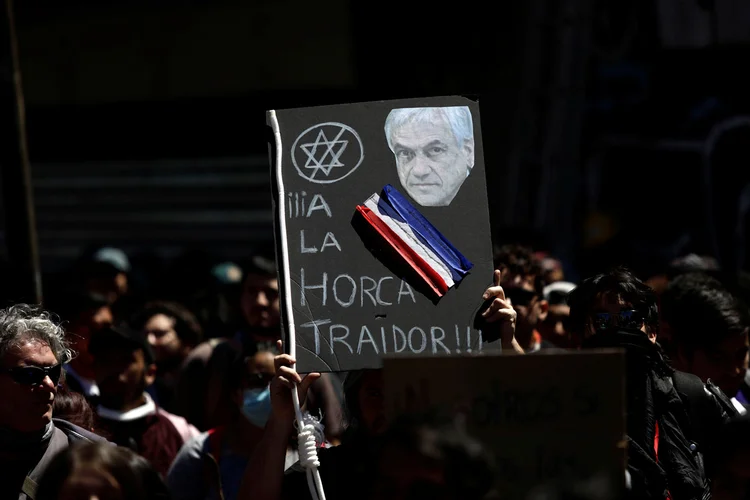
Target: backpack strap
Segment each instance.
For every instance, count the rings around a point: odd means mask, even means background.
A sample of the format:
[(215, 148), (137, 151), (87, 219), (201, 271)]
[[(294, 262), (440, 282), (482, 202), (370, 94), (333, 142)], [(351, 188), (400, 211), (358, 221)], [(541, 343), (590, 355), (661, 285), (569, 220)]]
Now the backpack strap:
[(24, 480), (22, 487), (22, 493), (25, 494), (28, 500), (33, 500), (36, 498), (36, 494), (38, 486), (37, 482), (32, 479), (31, 477), (27, 476)]
[(696, 443), (699, 448), (708, 444), (705, 439), (705, 433), (706, 425), (710, 425), (711, 421), (712, 409), (715, 409), (711, 395), (707, 392), (704, 384), (700, 378), (692, 374), (679, 371), (675, 371), (673, 379), (675, 388), (683, 403), (686, 407), (690, 421), (690, 433), (687, 437), (691, 440)]

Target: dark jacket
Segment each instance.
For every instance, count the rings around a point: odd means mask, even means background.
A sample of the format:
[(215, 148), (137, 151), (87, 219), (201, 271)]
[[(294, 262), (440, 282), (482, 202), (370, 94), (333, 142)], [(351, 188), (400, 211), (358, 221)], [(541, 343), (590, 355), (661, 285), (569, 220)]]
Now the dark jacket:
[[(628, 467), (631, 485), (629, 498), (642, 500), (665, 499), (668, 491), (673, 500), (702, 500), (710, 498), (710, 476), (717, 459), (713, 450), (714, 437), (721, 428), (724, 422), (736, 414), (732, 404), (711, 381), (704, 385), (694, 376), (677, 372), (671, 375), (652, 372), (647, 383), (646, 396), (640, 407), (629, 410), (628, 423)], [(691, 392), (679, 381), (692, 379), (703, 391)], [(656, 455), (656, 428), (659, 432), (658, 445), (658, 459)]]
[(66, 421), (58, 419), (53, 419), (54, 430), (49, 442), (41, 457), (33, 468), (28, 474), (22, 486), (18, 496), (18, 500), (34, 500), (37, 485), (42, 476), (53, 457), (73, 443), (80, 442), (107, 442), (105, 439), (93, 433)]
[(629, 486), (629, 498), (640, 500), (665, 500), (668, 496), (673, 500), (705, 500), (711, 497), (710, 473), (717, 461), (712, 446), (724, 422), (736, 414), (731, 402), (712, 383), (703, 384), (697, 376), (676, 371), (669, 365), (660, 348), (638, 329), (617, 328), (591, 336), (584, 340), (584, 348), (624, 348), (627, 354), (625, 364)]

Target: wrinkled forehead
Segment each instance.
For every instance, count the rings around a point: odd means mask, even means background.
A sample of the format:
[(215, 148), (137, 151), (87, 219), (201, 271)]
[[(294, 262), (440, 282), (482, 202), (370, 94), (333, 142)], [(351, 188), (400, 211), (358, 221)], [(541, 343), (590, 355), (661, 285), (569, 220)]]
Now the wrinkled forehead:
[(443, 114), (437, 111), (425, 111), (425, 113), (414, 116), (399, 123), (394, 124), (391, 130), (391, 138), (395, 140), (399, 140), (415, 138), (423, 139), (428, 138), (440, 137), (446, 140), (448, 139), (455, 140), (449, 123), (443, 115)]
[(50, 354), (56, 359), (55, 354), (47, 341), (39, 338), (31, 333), (26, 333), (14, 342), (8, 345), (3, 351), (1, 362), (5, 365), (15, 366), (20, 363), (31, 365), (38, 365), (42, 366), (48, 364), (48, 357)]

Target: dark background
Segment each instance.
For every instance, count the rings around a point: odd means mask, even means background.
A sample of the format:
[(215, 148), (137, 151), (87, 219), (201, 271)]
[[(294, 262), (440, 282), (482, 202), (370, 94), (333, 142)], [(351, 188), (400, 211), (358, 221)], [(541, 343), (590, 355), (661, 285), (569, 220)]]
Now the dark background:
[(134, 259), (171, 258), (189, 249), (209, 251), (223, 259), (239, 259), (273, 240), (264, 110), (367, 100), (458, 94), (480, 96), (492, 226), (496, 243), (521, 240), (561, 256), (572, 279), (613, 263), (627, 263), (643, 274), (658, 272), (670, 259), (690, 251), (716, 255), (727, 268), (745, 268), (743, 220), (739, 199), (748, 179), (746, 125), (718, 138), (715, 150), (706, 146), (721, 121), (748, 113), (750, 10), (744, 0), (684, 1), (531, 0), (522, 2), (444, 4), (405, 0), (305, 2), (301, 0), (95, 1), (15, 2), (41, 262), (46, 273), (69, 265), (88, 245), (106, 243), (125, 249)]

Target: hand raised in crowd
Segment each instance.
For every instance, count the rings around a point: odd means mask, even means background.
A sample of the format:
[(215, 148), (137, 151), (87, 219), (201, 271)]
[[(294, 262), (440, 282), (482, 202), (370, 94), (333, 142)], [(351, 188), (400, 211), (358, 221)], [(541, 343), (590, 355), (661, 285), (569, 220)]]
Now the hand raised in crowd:
[(283, 343), (280, 339), (277, 343), (277, 348), (281, 353), (274, 358), (275, 374), (270, 386), (273, 419), (278, 423), (291, 425), (295, 418), (295, 413), (291, 390), (297, 388), (301, 406), (304, 403), (309, 387), (322, 376), (318, 373), (311, 373), (303, 377), (293, 368), (297, 361), (288, 354), (283, 354)]
[(523, 350), (515, 339), (515, 333), (517, 314), (513, 307), (509, 298), (506, 298), (505, 293), (501, 285), (502, 274), (500, 270), (495, 270), (493, 278), (494, 283), (484, 293), (482, 298), (486, 301), (490, 301), (488, 307), (480, 314), (486, 324), (484, 330), (488, 332), (491, 330), (498, 332), (490, 337), (500, 338), (503, 348), (510, 348), (519, 353), (523, 353)]

